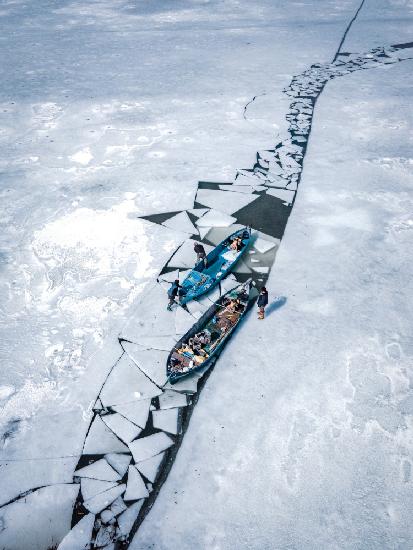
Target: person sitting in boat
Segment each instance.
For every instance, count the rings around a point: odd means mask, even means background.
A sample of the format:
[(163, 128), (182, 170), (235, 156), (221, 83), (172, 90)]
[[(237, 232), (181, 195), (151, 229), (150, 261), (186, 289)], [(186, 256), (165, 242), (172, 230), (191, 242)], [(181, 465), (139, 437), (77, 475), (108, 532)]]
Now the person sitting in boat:
[(241, 237), (235, 237), (235, 238), (232, 242), (230, 248), (232, 249), (230, 250), (235, 250), (235, 252), (239, 252), (242, 248), (242, 241)]
[(167, 308), (168, 311), (172, 311), (172, 305), (176, 303), (175, 298), (177, 297), (179, 289), (181, 288), (181, 286), (178, 279), (176, 279), (171, 285), (169, 289), (168, 290), (168, 294), (169, 302)]
[(197, 242), (195, 242), (194, 246), (194, 250), (197, 255), (197, 259), (196, 263), (200, 262), (202, 260), (206, 268), (206, 253), (204, 248), (202, 244)]
[(193, 350), (190, 345), (183, 342), (181, 348), (180, 348), (177, 350), (179, 354), (188, 356), (192, 357), (193, 355)]
[(196, 336), (201, 344), (204, 345), (208, 345), (211, 341), (211, 335), (209, 331), (205, 329), (204, 330), (197, 334)]

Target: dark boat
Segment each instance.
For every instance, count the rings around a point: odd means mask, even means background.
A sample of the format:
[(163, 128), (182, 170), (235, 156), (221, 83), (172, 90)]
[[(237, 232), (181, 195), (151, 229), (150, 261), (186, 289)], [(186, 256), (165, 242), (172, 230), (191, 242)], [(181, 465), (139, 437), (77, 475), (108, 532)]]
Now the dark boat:
[(174, 383), (184, 376), (207, 366), (217, 357), (229, 338), (241, 321), (247, 310), (253, 293), (252, 281), (250, 280), (245, 283), (239, 285), (222, 296), (213, 304), (195, 324), (177, 343), (170, 353), (167, 360), (167, 374), (169, 382)]
[[(195, 267), (187, 276), (182, 283), (182, 288), (179, 302), (183, 305), (193, 299), (200, 296), (215, 287), (231, 270), (247, 249), (251, 239), (251, 233), (249, 229), (243, 228), (233, 233), (225, 239), (208, 254), (204, 260), (199, 261)], [(236, 239), (239, 239), (239, 249), (237, 250), (230, 247)]]

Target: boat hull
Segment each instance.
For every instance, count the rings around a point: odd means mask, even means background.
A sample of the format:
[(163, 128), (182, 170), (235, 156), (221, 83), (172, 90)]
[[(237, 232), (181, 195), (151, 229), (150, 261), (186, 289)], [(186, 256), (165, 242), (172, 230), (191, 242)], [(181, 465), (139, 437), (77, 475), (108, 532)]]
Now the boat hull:
[[(182, 286), (186, 294), (180, 297), (180, 303), (183, 305), (196, 298), (208, 292), (212, 289), (233, 269), (236, 264), (245, 253), (250, 243), (251, 237), (250, 232), (246, 227), (233, 233), (224, 240), (206, 256), (206, 266), (204, 260), (201, 260), (182, 282)], [(242, 249), (237, 252), (230, 249), (229, 244), (237, 237), (241, 237), (242, 241)]]
[[(167, 360), (167, 374), (169, 382), (173, 384), (183, 377), (194, 372), (206, 369), (216, 360), (224, 347), (241, 322), (253, 301), (251, 280), (246, 283), (239, 285), (224, 295), (215, 302), (194, 325), (177, 343), (170, 353)], [(223, 322), (227, 328), (223, 333), (221, 328), (221, 335), (203, 349), (209, 354), (203, 361), (197, 365), (195, 353), (192, 358), (189, 353), (179, 351), (185, 349), (185, 344), (195, 337), (195, 335), (206, 330), (208, 333), (218, 334)], [(243, 308), (234, 322), (231, 322), (228, 318), (231, 314), (225, 315), (226, 309), (224, 305), (228, 300), (234, 300), (241, 295), (245, 296), (241, 303)], [(181, 361), (179, 365), (175, 363)]]

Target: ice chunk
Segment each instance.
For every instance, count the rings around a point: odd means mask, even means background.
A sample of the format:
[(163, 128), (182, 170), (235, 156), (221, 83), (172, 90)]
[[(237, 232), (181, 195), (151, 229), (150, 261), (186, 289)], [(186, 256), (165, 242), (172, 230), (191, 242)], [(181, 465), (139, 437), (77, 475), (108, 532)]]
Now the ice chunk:
[(87, 500), (102, 492), (103, 492), (117, 485), (117, 482), (112, 482), (93, 479), (85, 478), (81, 478), (81, 492), (84, 500)]
[[(196, 198), (199, 203), (214, 209), (219, 209), (220, 211), (230, 215), (246, 206), (255, 200), (257, 197), (256, 195), (239, 193), (230, 191), (219, 191), (207, 189), (199, 189)], [(197, 223), (206, 217), (208, 214), (203, 218), (197, 222)]]
[(61, 542), (57, 549), (58, 550), (87, 550), (90, 546), (95, 518), (94, 514), (89, 513), (82, 518), (67, 534)]
[(165, 453), (161, 453), (157, 455), (144, 461), (138, 462), (135, 467), (151, 482), (154, 483), (159, 471), (160, 466), (164, 457)]
[(258, 237), (254, 242), (253, 246), (258, 252), (263, 254), (274, 248), (277, 245), (274, 242), (266, 240), (262, 237)]
[(196, 229), (190, 219), (187, 213), (184, 211), (167, 220), (161, 224), (166, 227), (186, 233), (190, 235), (196, 233)]
[(116, 516), (117, 516), (126, 510), (127, 508), (126, 504), (123, 501), (123, 497), (119, 497), (115, 500), (114, 500), (110, 506), (110, 511)]
[(173, 440), (164, 433), (160, 432), (143, 438), (137, 439), (129, 445), (133, 456), (136, 463), (156, 455), (173, 445)]
[(79, 484), (58, 484), (39, 489), (1, 508), (0, 548), (10, 550), (31, 550), (52, 548), (61, 541), (71, 529), (72, 512), (79, 490)]
[(254, 187), (263, 183), (263, 178), (255, 172), (248, 172), (239, 170), (235, 179), (235, 185), (245, 186), (243, 185)]
[(170, 408), (170, 409), (154, 411), (152, 413), (153, 426), (158, 429), (160, 429), (172, 434), (178, 434), (180, 430), (179, 425), (179, 408)]
[(164, 387), (164, 389), (171, 389), (181, 393), (188, 394), (194, 394), (197, 390), (197, 386), (199, 378), (196, 372), (192, 374), (188, 375), (183, 378), (179, 380), (174, 384), (167, 383)]
[(152, 400), (148, 399), (115, 406), (114, 405), (113, 409), (132, 422), (142, 428), (145, 428), (149, 413), (149, 409), (151, 401)]
[(278, 189), (272, 188), (268, 190), (267, 189), (267, 194), (278, 198), (284, 201), (285, 204), (292, 204), (293, 198), (294, 200), (295, 193), (294, 191), (286, 189)]
[(146, 399), (154, 397), (160, 394), (161, 390), (145, 376), (127, 354), (124, 354), (121, 359), (115, 366), (109, 376), (101, 392), (101, 399), (105, 406), (122, 404), (142, 399)]
[(221, 185), (219, 186), (220, 190), (225, 191), (229, 191), (242, 193), (247, 194), (251, 194), (255, 189), (253, 186), (249, 185), (239, 185), (233, 184), (235, 185), (225, 186)]
[(117, 481), (121, 479), (121, 477), (103, 458), (74, 472), (74, 476), (80, 477), (84, 477), (94, 479), (106, 481)]
[(132, 441), (141, 433), (142, 429), (136, 425), (132, 423), (123, 416), (118, 413), (103, 416), (102, 419), (105, 423), (120, 439), (126, 443), (130, 443)]
[(199, 234), (201, 239), (204, 239), (208, 234), (208, 233), (211, 229), (211, 227), (200, 227), (198, 228)]
[[(102, 511), (100, 515), (100, 518), (103, 523), (107, 524), (112, 521), (115, 516), (115, 515), (111, 510), (110, 508)], [(119, 498), (115, 500), (117, 500), (122, 497), (117, 497)]]
[(137, 500), (149, 496), (149, 493), (143, 480), (140, 474), (134, 466), (129, 466), (128, 474), (127, 489), (124, 496), (124, 501), (133, 500)]
[(115, 487), (97, 495), (88, 500), (84, 501), (83, 506), (91, 512), (96, 514), (106, 508), (118, 497), (125, 492), (126, 486), (125, 484), (120, 484)]
[(96, 415), (92, 423), (83, 448), (83, 454), (102, 454), (110, 452), (127, 452), (128, 448), (124, 445), (104, 423), (100, 415)]
[(144, 501), (143, 499), (133, 504), (124, 512), (117, 518), (118, 522), (118, 526), (117, 535), (120, 537), (126, 537), (128, 536), (133, 525), (137, 518)]
[(265, 266), (252, 266), (253, 271), (257, 273), (263, 274), (267, 274), (269, 271), (269, 267)]
[(182, 407), (187, 406), (188, 402), (187, 401), (187, 395), (171, 390), (165, 390), (163, 394), (159, 396), (159, 401), (160, 409), (166, 409), (178, 407)]
[(110, 546), (115, 537), (116, 531), (116, 527), (113, 525), (103, 525), (97, 533), (95, 542), (94, 547), (99, 548), (103, 550), (111, 550)]
[(128, 454), (123, 454), (111, 453), (106, 455), (104, 457), (110, 466), (123, 477), (127, 470), (132, 457)]
[(210, 210), (209, 212), (199, 219), (198, 219), (196, 223), (198, 227), (227, 227), (231, 225), (236, 222), (236, 218), (232, 217), (227, 214), (217, 210)]
[[(124, 348), (128, 354), (144, 373), (159, 386), (163, 386), (166, 382), (167, 378), (166, 373), (166, 360), (171, 349), (174, 345), (175, 341), (171, 339), (168, 349), (165, 351), (154, 349), (147, 350), (138, 345), (124, 342)], [(178, 308), (177, 312), (182, 308)]]
[(197, 217), (201, 217), (203, 215), (210, 210), (207, 208), (201, 208), (197, 209), (191, 209), (187, 211)]

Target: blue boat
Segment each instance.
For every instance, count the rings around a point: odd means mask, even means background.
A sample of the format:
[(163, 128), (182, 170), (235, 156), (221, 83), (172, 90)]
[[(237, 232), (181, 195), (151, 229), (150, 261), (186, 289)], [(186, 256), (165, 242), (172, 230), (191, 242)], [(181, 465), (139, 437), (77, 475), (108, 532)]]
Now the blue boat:
[(169, 382), (173, 384), (183, 377), (195, 371), (203, 369), (216, 360), (226, 343), (241, 321), (257, 293), (250, 280), (245, 283), (239, 285), (222, 296), (214, 303), (194, 325), (177, 343), (168, 356), (166, 369)]
[[(249, 229), (243, 228), (233, 233), (225, 239), (208, 254), (204, 260), (199, 261), (194, 268), (182, 282), (182, 289), (180, 295), (180, 303), (183, 305), (193, 299), (209, 291), (232, 270), (234, 266), (247, 249), (251, 238), (251, 233)], [(230, 247), (236, 239), (239, 239), (239, 246), (237, 250)]]

